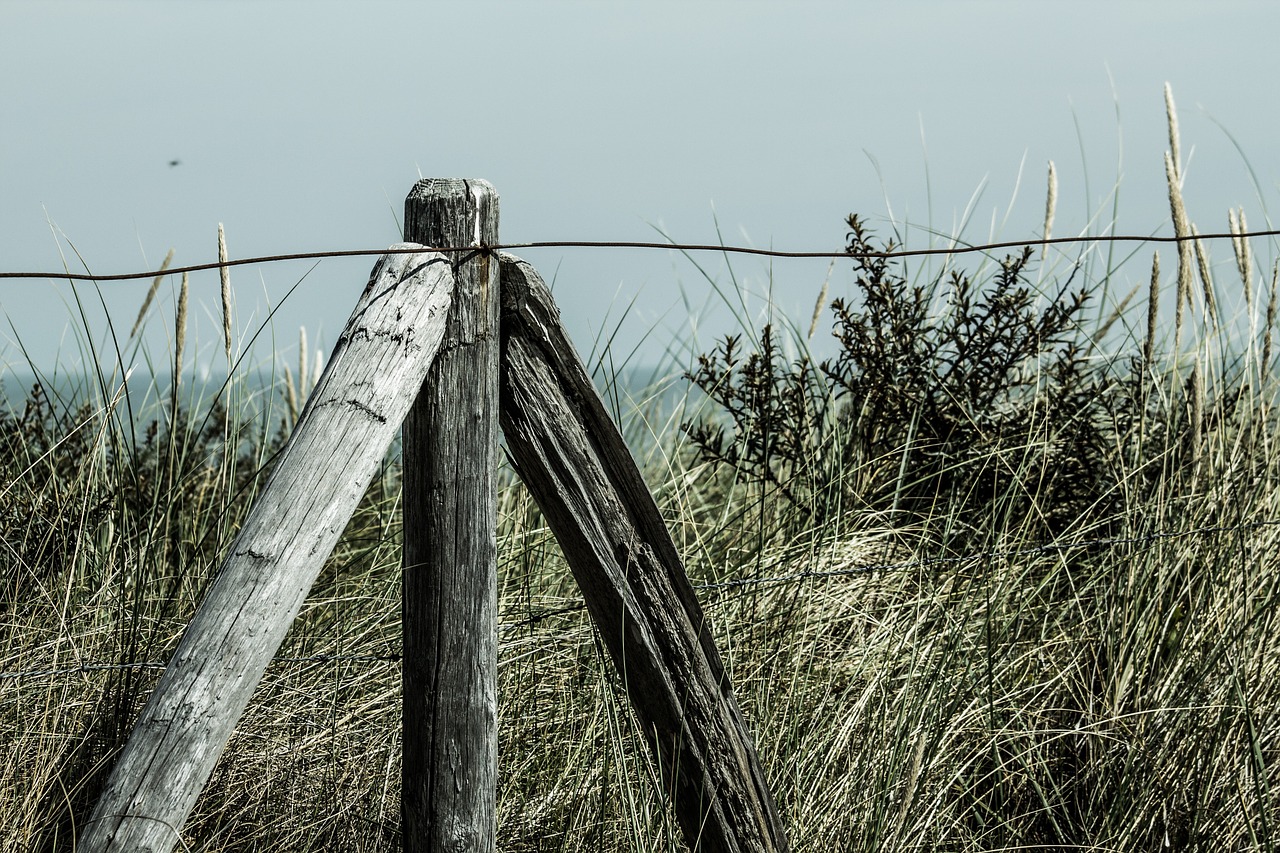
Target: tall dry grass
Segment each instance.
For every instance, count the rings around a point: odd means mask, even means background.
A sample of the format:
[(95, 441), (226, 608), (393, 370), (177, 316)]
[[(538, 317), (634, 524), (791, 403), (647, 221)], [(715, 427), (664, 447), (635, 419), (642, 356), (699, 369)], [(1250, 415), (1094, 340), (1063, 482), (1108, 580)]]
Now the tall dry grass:
[[(1053, 345), (1073, 349), (1090, 422), (1044, 405), (1050, 377), (1031, 355), (1001, 375), (1020, 389), (970, 423), (1017, 425), (1023, 431), (990, 440), (975, 431), (966, 448), (947, 445), (931, 416), (963, 425), (959, 410), (901, 406), (901, 422), (861, 419), (845, 408), (859, 403), (813, 365), (798, 373), (786, 358), (757, 360), (757, 390), (805, 429), (787, 437), (796, 450), (765, 477), (749, 452), (727, 464), (700, 454), (678, 426), (703, 423), (731, 438), (744, 425), (719, 408), (715, 388), (673, 402), (668, 388), (635, 393), (627, 434), (643, 438), (644, 466), (704, 603), (797, 850), (1265, 850), (1275, 846), (1280, 781), (1280, 566), (1273, 350), (1277, 282), (1242, 236), (1232, 249), (1244, 316), (1228, 316), (1235, 303), (1208, 250), (1192, 242), (1180, 244), (1176, 275), (1162, 275), (1158, 252), (1132, 291), (1093, 325), (1076, 309)], [(32, 389), (19, 410), (0, 413), (0, 842), (5, 850), (68, 849), (113, 756), (208, 583), (317, 373), (304, 338), (296, 377), (258, 389), (242, 371), (196, 406), (164, 374), (126, 385), (121, 373), (90, 378), (75, 392)], [(270, 668), (181, 836), (181, 850), (389, 851), (398, 849), (400, 478), (394, 453), (374, 481)], [(615, 674), (580, 603), (566, 565), (529, 496), (507, 470), (501, 470), (498, 848), (511, 851), (682, 850), (678, 834)], [(975, 312), (993, 292), (975, 275), (968, 315), (946, 279), (881, 278), (881, 308), (908, 307), (914, 287), (932, 288), (916, 327), (925, 336)], [(1174, 229), (1194, 238), (1191, 217), (1178, 212), (1182, 176), (1172, 93), (1166, 93), (1171, 150), (1166, 158)], [(1066, 290), (1043, 275), (1027, 315), (1041, 317)], [(1055, 481), (1078, 442), (1088, 480)], [(793, 326), (790, 344), (801, 353), (812, 334)], [(745, 324), (738, 352), (761, 354)], [(624, 390), (613, 375), (610, 402), (621, 411)], [(173, 338), (178, 343), (183, 289), (177, 290)], [(1006, 280), (1008, 294), (1024, 284), (1023, 266)], [(1122, 272), (1083, 282), (1091, 294)], [(848, 302), (852, 324), (869, 308)], [(1243, 213), (1232, 212), (1233, 231), (1244, 233)], [(1044, 233), (1053, 227), (1053, 201), (1047, 202)]]

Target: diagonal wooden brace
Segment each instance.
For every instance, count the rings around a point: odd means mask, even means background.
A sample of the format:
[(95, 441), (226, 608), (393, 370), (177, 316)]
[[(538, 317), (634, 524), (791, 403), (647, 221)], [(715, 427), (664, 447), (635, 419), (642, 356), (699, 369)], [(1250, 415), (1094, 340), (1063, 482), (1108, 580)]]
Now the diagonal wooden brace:
[(449, 261), (443, 255), (425, 252), (381, 257), (292, 433), (215, 580), (198, 609), (122, 751), (76, 847), (82, 853), (171, 851), (186, 819), (251, 696), (388, 449), (423, 382), (440, 346), (455, 283)]
[(541, 508), (562, 549), (626, 689), (659, 766), (687, 842), (700, 853), (785, 853), (789, 845), (748, 731), (703, 614), (662, 517), (616, 425), (612, 421), (562, 327), (550, 293), (532, 266), (513, 256), (501, 255), (502, 341), (500, 420), (514, 464)]

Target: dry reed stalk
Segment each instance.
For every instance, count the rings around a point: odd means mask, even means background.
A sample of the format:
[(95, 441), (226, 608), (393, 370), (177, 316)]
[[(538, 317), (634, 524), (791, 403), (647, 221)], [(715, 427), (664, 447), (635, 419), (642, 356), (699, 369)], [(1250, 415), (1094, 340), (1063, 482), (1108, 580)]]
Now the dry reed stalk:
[(1171, 157), (1174, 169), (1174, 175), (1181, 184), (1180, 136), (1177, 115), (1170, 84), (1166, 81), (1164, 91)]
[(1143, 364), (1145, 370), (1149, 370), (1154, 359), (1154, 349), (1157, 326), (1160, 270), (1158, 252), (1154, 252), (1151, 275), (1149, 287), (1147, 331), (1143, 347)]
[(1242, 280), (1248, 283), (1251, 288), (1252, 274), (1252, 256), (1249, 242), (1246, 235), (1248, 228), (1243, 206), (1239, 210), (1238, 220), (1240, 231), (1240, 239), (1243, 271), (1242, 269)]
[(1199, 275), (1201, 281), (1205, 303), (1205, 312), (1216, 328), (1218, 322), (1214, 289), (1206, 249), (1196, 226), (1192, 223), (1191, 230), (1195, 238), (1194, 244)]
[[(1051, 239), (1052, 229), (1056, 208), (1056, 202), (1058, 186), (1054, 162), (1050, 160), (1048, 164), (1048, 182), (1043, 234), (1043, 240), (1047, 241)], [(1041, 244), (1041, 260), (1043, 261), (1046, 255), (1048, 247), (1047, 242)]]
[(1192, 368), (1191, 374), (1188, 380), (1188, 393), (1191, 405), (1191, 453), (1193, 463), (1199, 464), (1201, 456), (1201, 447), (1203, 439), (1204, 411), (1204, 383), (1199, 358)]
[(303, 400), (309, 394), (310, 384), (308, 343), (305, 325), (300, 328), (298, 390)]
[(925, 748), (928, 738), (926, 732), (922, 730), (918, 738), (907, 780), (906, 787), (897, 816), (897, 822), (900, 831), (906, 824), (909, 808), (914, 801), (922, 767)]
[(1264, 373), (1268, 371), (1270, 366), (1274, 324), (1276, 316), (1277, 304), (1277, 285), (1280, 278), (1280, 260), (1273, 265), (1273, 275), (1271, 280), (1269, 298), (1266, 319), (1266, 328), (1264, 338), (1263, 358), (1261, 364), (1261, 369)]
[(1175, 233), (1178, 238), (1178, 255), (1179, 259), (1175, 324), (1174, 352), (1176, 356), (1180, 349), (1181, 332), (1184, 319), (1184, 306), (1190, 295), (1191, 287), (1192, 246), (1190, 241), (1191, 231), (1182, 196), (1176, 167), (1170, 153), (1165, 153), (1165, 163), (1172, 217)]
[(1178, 239), (1179, 261), (1175, 322), (1174, 353), (1176, 359), (1180, 346), (1185, 304), (1190, 299), (1191, 283), (1192, 247), (1189, 241), (1191, 230), (1182, 195), (1182, 176), (1180, 150), (1180, 136), (1176, 110), (1170, 84), (1166, 81), (1164, 90), (1170, 149), (1165, 155), (1165, 168), (1175, 235)]
[(232, 335), (231, 310), (231, 294), (229, 269), (227, 265), (228, 257), (223, 224), (218, 223), (218, 252), (220, 267), (221, 297), (225, 353), (229, 364), (231, 360)]
[(189, 294), (189, 279), (187, 273), (183, 273), (181, 283), (175, 328), (175, 340), (174, 367), (171, 385), (171, 410), (176, 417), (178, 397), (180, 386), (186, 337)]
[(129, 334), (130, 339), (135, 336), (140, 328), (149, 307), (164, 277), (163, 273), (169, 266), (174, 256), (174, 249), (171, 248), (160, 266), (159, 271), (147, 293), (134, 325)]
[(807, 338), (811, 340), (816, 332), (817, 326), (828, 295), (830, 278), (834, 268), (835, 263), (835, 259), (832, 259), (815, 305)]
[(293, 376), (289, 367), (285, 364), (284, 368), (285, 378), (285, 396), (290, 418), (290, 423), (296, 423), (299, 414), (298, 395)]
[(1236, 258), (1237, 268), (1242, 280), (1247, 309), (1252, 317), (1253, 309), (1252, 278), (1252, 262), (1250, 249), (1247, 239), (1243, 236), (1247, 231), (1247, 223), (1242, 206), (1238, 212), (1230, 209), (1228, 214), (1229, 228), (1232, 238), (1232, 247)]
[(1104, 323), (1100, 326), (1095, 336), (1095, 340), (1102, 340), (1113, 325), (1120, 318), (1140, 289), (1141, 285), (1137, 283), (1120, 302), (1115, 308)]

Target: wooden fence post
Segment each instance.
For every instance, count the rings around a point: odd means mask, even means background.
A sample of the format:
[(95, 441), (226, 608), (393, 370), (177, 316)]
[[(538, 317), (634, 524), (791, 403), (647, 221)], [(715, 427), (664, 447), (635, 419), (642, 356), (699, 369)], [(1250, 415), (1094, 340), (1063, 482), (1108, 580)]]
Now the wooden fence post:
[(565, 332), (545, 284), (528, 263), (501, 254), (502, 302), (501, 422), (515, 466), (544, 513), (576, 579), (663, 774), (662, 780), (690, 848), (701, 853), (786, 853), (789, 844), (736, 699), (699, 604), (662, 517), (616, 425), (612, 421)]
[(81, 853), (166, 853), (174, 847), (187, 817), (259, 681), (389, 447), (436, 354), (444, 332), (453, 285), (449, 259), (433, 252), (382, 256), (274, 468), (124, 747), (76, 847)]
[(456, 284), (454, 301), (440, 353), (403, 428), (404, 493), (402, 837), (406, 853), (494, 851), (497, 770), (496, 601), (496, 499), (499, 272), (497, 258), (484, 247), (498, 242), (498, 195), (490, 184), (479, 180), (431, 179), (418, 182), (405, 200), (405, 238), (433, 246), (477, 246), (476, 250), (450, 254)]

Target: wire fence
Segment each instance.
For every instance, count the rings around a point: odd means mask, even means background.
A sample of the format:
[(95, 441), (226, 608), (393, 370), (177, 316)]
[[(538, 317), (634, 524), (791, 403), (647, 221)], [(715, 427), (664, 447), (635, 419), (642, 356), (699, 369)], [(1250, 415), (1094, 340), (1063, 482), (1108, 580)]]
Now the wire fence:
[[(864, 576), (877, 573), (919, 570), (996, 560), (1016, 559), (1083, 551), (1090, 552), (1105, 548), (1142, 545), (1188, 537), (1238, 533), (1280, 526), (1280, 519), (1267, 519), (1231, 525), (1209, 525), (1174, 531), (1163, 531), (1137, 536), (1101, 537), (1052, 542), (1006, 550), (994, 549), (949, 556), (926, 557), (894, 562), (864, 563), (828, 569), (813, 568), (791, 573), (765, 575), (691, 584), (696, 591), (703, 592), (775, 587), (798, 583)], [(117, 662), (94, 661), (68, 667), (0, 672), (0, 681), (45, 678), (109, 671), (142, 670), (164, 670), (168, 664), (159, 661)], [(318, 654), (306, 656), (279, 656), (272, 659), (271, 667), (343, 663), (386, 664), (401, 662), (402, 656), (398, 652), (388, 651), (382, 654)], [(558, 617), (580, 612), (586, 609), (585, 603), (577, 603), (530, 613), (518, 619), (508, 611), (499, 628), (500, 634), (507, 636)]]
[[(926, 249), (890, 249), (883, 251), (820, 250), (816, 251), (778, 250), (735, 245), (637, 241), (539, 241), (490, 245), (478, 244), (466, 246), (424, 247), (428, 251), (444, 253), (479, 252), (555, 248), (608, 249), (653, 249), (750, 255), (777, 258), (839, 259), (844, 258), (891, 259), (926, 256), (968, 254), (1034, 246), (1044, 247), (1081, 244), (1128, 243), (1178, 244), (1188, 242), (1227, 240), (1239, 241), (1252, 238), (1280, 237), (1279, 229), (1170, 236), (1138, 235), (1103, 235), (1034, 239), (971, 244), (952, 237), (952, 246)], [(61, 272), (0, 272), (0, 279), (58, 280), (104, 282), (115, 282), (153, 278), (159, 276), (288, 261), (419, 253), (424, 248), (333, 250), (280, 254), (228, 260), (130, 273), (104, 274)]]
[[(1055, 246), (1110, 243), (1178, 244), (1185, 242), (1280, 237), (1280, 229), (1171, 236), (1137, 235), (1100, 235), (968, 244), (954, 237), (949, 247), (925, 249), (891, 248), (878, 252), (776, 250), (734, 245), (633, 241), (541, 241), (487, 245), (428, 247), (429, 251), (449, 253), (561, 248), (596, 249), (656, 249), (760, 256), (774, 258), (872, 258), (883, 259), (979, 253), (1033, 246)], [(992, 560), (1030, 557), (1123, 546), (1132, 546), (1185, 537), (1245, 532), (1280, 525), (1280, 520), (1264, 520), (1232, 525), (1208, 526), (1136, 536), (1079, 539), (1005, 550), (990, 550), (950, 556), (927, 557), (895, 562), (864, 563), (825, 569), (813, 567), (798, 572), (769, 574), (692, 584), (698, 592), (767, 588), (797, 583), (863, 576), (876, 573), (919, 570)], [(419, 247), (315, 251), (270, 255), (119, 274), (0, 271), (0, 279), (118, 282), (178, 274), (288, 261), (416, 253), (424, 250)], [(116, 662), (90, 661), (75, 666), (0, 672), (0, 682), (126, 670), (164, 670), (168, 664), (158, 661)], [(382, 654), (285, 656), (272, 658), (272, 667), (345, 663), (386, 664), (402, 661), (399, 652), (391, 651)], [(585, 609), (586, 605), (581, 602), (506, 619), (499, 629), (504, 636)]]

